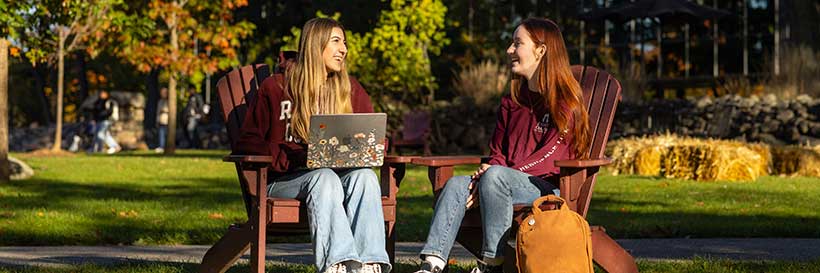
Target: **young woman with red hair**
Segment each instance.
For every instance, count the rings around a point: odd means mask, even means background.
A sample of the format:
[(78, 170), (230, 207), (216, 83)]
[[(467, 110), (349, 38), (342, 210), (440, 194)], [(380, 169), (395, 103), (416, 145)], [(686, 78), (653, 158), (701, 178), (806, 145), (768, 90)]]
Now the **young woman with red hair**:
[(554, 22), (546, 19), (530, 18), (517, 25), (511, 45), (507, 49), (513, 76), (510, 94), (502, 98), (497, 117), (496, 129), (490, 142), (490, 164), (482, 164), (472, 176), (457, 176), (448, 180), (437, 201), (428, 237), (421, 254), (423, 260), (421, 268), (417, 273), (441, 272), (444, 268), (466, 210), (479, 205), (483, 232), (482, 259), (473, 273), (500, 272), (504, 257), (502, 252), (512, 221), (514, 203), (530, 203), (541, 196), (549, 194), (558, 195), (557, 180), (558, 168), (553, 165), (555, 160), (586, 158), (590, 140), (588, 116), (580, 86), (571, 73), (567, 52), (560, 30)]

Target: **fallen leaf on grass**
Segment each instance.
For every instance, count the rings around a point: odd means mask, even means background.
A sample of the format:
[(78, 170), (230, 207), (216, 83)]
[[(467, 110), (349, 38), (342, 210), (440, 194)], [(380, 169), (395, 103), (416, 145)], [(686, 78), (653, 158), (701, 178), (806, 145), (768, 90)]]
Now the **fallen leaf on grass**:
[(212, 213), (208, 215), (208, 218), (213, 219), (222, 219), (225, 217), (220, 213)]

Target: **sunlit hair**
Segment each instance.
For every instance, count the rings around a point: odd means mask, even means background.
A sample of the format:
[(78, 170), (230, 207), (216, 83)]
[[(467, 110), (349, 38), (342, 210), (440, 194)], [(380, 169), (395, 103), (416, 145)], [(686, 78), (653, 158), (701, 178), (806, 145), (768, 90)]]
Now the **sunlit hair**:
[(305, 23), (302, 29), (296, 63), (286, 70), (289, 88), (288, 93), (293, 102), (291, 125), (291, 135), (306, 142), (309, 137), (310, 117), (314, 114), (327, 114), (352, 113), (351, 96), (351, 87), (348, 75), (344, 64), (339, 72), (328, 72), (321, 54), (329, 42), (333, 27), (344, 29), (341, 24), (330, 18), (314, 18)]
[[(557, 25), (549, 19), (529, 18), (518, 25), (526, 29), (536, 48), (543, 45), (547, 48), (537, 67), (537, 84), (542, 99), (541, 103), (545, 103), (549, 110), (552, 121), (562, 133), (566, 130), (572, 137), (576, 158), (587, 158), (590, 141), (590, 133), (587, 108), (584, 102), (582, 89), (572, 73), (567, 52), (562, 35)], [(526, 84), (526, 79), (518, 75), (513, 75), (511, 83), (511, 96), (514, 102), (520, 104), (519, 99), (521, 95), (521, 85)]]

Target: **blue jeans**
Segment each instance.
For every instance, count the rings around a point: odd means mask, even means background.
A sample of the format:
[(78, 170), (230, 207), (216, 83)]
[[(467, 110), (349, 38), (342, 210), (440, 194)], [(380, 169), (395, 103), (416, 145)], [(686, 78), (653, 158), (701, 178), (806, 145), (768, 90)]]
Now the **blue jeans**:
[(119, 145), (111, 134), (110, 129), (112, 122), (108, 120), (104, 120), (102, 121), (97, 121), (95, 126), (95, 135), (92, 147), (92, 152), (98, 152), (103, 151), (104, 147), (103, 144), (111, 148), (119, 148)]
[(370, 168), (338, 170), (322, 169), (300, 171), (273, 179), (268, 187), (268, 197), (295, 198), (306, 202), (313, 245), (317, 272), (324, 272), (329, 267), (339, 262), (352, 261), (363, 263), (380, 263), (384, 272), (389, 272), (391, 268), (385, 246), (385, 230), (381, 199), (381, 187), (375, 173)]
[[(513, 204), (524, 203), (530, 204), (538, 197), (549, 194), (559, 195), (558, 189), (547, 181), (507, 167), (493, 165), (480, 177), (477, 184), (483, 234), (482, 254), (484, 258), (498, 258), (503, 257), (503, 247), (506, 242), (507, 233), (511, 226), (513, 213)], [(426, 243), (421, 252), (422, 259), (425, 255), (431, 255), (439, 257), (447, 261), (466, 210), (466, 202), (470, 192), (468, 187), (471, 180), (469, 176), (456, 176), (448, 180), (436, 203), (432, 222)]]
[(186, 137), (189, 142), (189, 148), (199, 148), (199, 141), (196, 130), (198, 122), (198, 118), (193, 117), (189, 117), (187, 120), (186, 127)]
[(159, 125), (158, 128), (158, 137), (159, 139), (158, 146), (156, 147), (165, 149), (166, 139), (168, 127), (167, 125)]

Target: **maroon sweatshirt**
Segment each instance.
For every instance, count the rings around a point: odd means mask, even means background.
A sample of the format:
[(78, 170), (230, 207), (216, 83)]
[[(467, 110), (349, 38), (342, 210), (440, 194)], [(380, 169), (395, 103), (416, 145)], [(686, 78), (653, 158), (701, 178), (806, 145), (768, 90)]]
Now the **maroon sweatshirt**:
[(528, 90), (526, 86), (522, 86), (522, 95), (519, 101), (521, 105), (514, 103), (510, 95), (503, 97), (498, 111), (496, 128), (489, 144), (491, 157), (489, 164), (509, 167), (526, 173), (535, 176), (546, 178), (558, 173), (559, 169), (554, 164), (554, 160), (575, 159), (574, 153), (568, 143), (572, 141), (570, 134), (561, 135), (549, 115), (547, 109), (542, 103), (536, 103), (534, 108), (532, 102), (541, 95)]
[[(273, 161), (271, 165), (271, 176), (275, 177), (306, 166), (307, 143), (297, 143), (295, 138), (288, 133), (293, 108), (293, 103), (282, 87), (284, 74), (278, 73), (264, 80), (258, 91), (255, 99), (249, 106), (240, 130), (240, 137), (233, 150), (233, 154), (252, 155), (269, 155), (273, 157)], [(358, 81), (351, 77), (351, 100), (353, 113), (372, 113), (373, 109), (370, 98)]]

